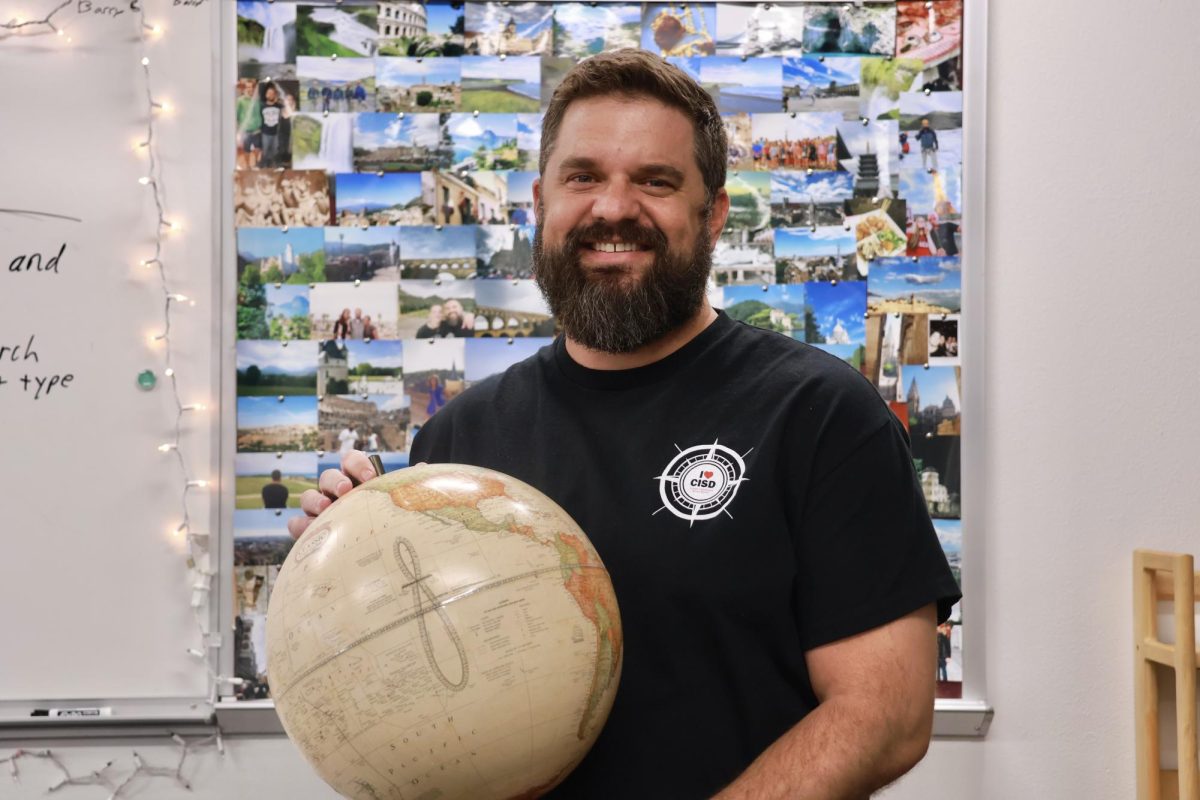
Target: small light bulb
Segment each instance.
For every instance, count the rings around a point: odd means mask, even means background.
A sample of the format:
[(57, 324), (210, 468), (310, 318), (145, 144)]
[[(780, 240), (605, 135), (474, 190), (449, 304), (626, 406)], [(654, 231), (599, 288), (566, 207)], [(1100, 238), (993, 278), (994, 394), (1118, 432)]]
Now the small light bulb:
[(161, 107), (164, 112), (170, 112), (173, 110), (173, 106), (170, 101), (164, 101), (161, 103)]
[(181, 294), (177, 294), (169, 296), (176, 302), (186, 302), (189, 298), (185, 295)]
[(168, 367), (164, 372), (165, 377), (174, 377), (175, 373), (174, 369)]
[(205, 480), (195, 480), (187, 482), (188, 487), (194, 487), (203, 488), (208, 486), (208, 482)]
[(204, 411), (207, 407), (203, 404), (191, 404), (182, 406), (182, 410), (187, 411)]
[(181, 228), (181, 224), (176, 221), (172, 221), (168, 223), (169, 229), (174, 232), (178, 232)]
[(138, 179), (139, 184), (143, 185), (143, 186), (147, 185), (151, 182), (151, 178), (148, 176), (143, 176)]
[(149, 58), (144, 56), (141, 60), (141, 65), (145, 67), (145, 66), (149, 66), (150, 62)]
[(176, 445), (173, 443), (165, 443), (158, 446), (158, 450), (163, 453), (167, 453), (176, 448)]

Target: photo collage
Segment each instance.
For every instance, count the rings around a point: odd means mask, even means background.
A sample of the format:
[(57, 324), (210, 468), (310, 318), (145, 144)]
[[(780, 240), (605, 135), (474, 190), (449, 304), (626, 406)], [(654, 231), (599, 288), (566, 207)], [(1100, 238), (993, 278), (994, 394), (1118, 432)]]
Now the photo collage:
[[(271, 585), (291, 545), (286, 520), (301, 513), (298, 497), (350, 449), (379, 453), (388, 470), (407, 466), (411, 440), (430, 417), (466, 388), (532, 355), (556, 336), (556, 323), (532, 278), (533, 200), (543, 113), (558, 82), (583, 58), (619, 48), (643, 48), (681, 68), (713, 97), (727, 129), (729, 218), (713, 254), (710, 302), (736, 320), (779, 332), (843, 358), (870, 379), (910, 433), (914, 462), (939, 538), (957, 576), (960, 572), (961, 280), (963, 119), (962, 0), (895, 0), (854, 3), (680, 3), (390, 2), (382, 0), (236, 0), (235, 170), (233, 182), (237, 261), (237, 429), (235, 537), (238, 696), (268, 697), (264, 625)], [(938, 630), (938, 697), (962, 696), (962, 613)]]

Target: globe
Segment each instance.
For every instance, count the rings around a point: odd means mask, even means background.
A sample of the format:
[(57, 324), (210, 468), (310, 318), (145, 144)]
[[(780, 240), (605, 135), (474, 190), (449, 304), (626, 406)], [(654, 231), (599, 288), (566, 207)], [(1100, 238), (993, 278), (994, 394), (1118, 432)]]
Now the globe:
[(271, 693), (284, 729), (319, 775), (341, 795), (354, 798), (534, 798), (556, 786), (585, 756), (607, 719), (620, 679), (623, 645), (620, 617), (609, 574), (583, 531), (558, 505), (527, 484), (497, 472), (469, 466), (444, 464), (417, 466), (381, 475), (338, 499), (316, 519), (294, 545), (275, 582), (268, 609), (266, 635)]

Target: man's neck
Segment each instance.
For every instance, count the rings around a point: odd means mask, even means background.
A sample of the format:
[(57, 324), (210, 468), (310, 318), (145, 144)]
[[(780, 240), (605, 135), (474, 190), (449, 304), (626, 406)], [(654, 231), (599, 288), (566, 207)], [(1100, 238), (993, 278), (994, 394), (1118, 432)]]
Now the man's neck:
[(647, 365), (663, 359), (680, 349), (708, 327), (718, 317), (706, 299), (699, 310), (689, 321), (656, 340), (628, 353), (615, 354), (589, 349), (567, 336), (566, 341), (567, 354), (578, 364), (589, 369), (604, 370), (616, 370), (631, 369)]

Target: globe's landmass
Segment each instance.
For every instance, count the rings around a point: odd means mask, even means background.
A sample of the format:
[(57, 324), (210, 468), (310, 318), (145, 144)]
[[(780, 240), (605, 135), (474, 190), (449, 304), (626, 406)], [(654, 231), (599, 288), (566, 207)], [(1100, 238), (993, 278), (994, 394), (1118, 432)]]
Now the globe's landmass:
[(427, 465), (382, 475), (339, 499), (316, 520), (294, 546), (272, 590), (266, 631), (271, 692), (284, 729), (325, 781), (347, 798), (533, 798), (556, 786), (584, 757), (607, 718), (619, 682), (623, 643), (619, 612), (609, 576), (588, 538), (561, 508), (530, 486), (498, 472), (460, 465)]

